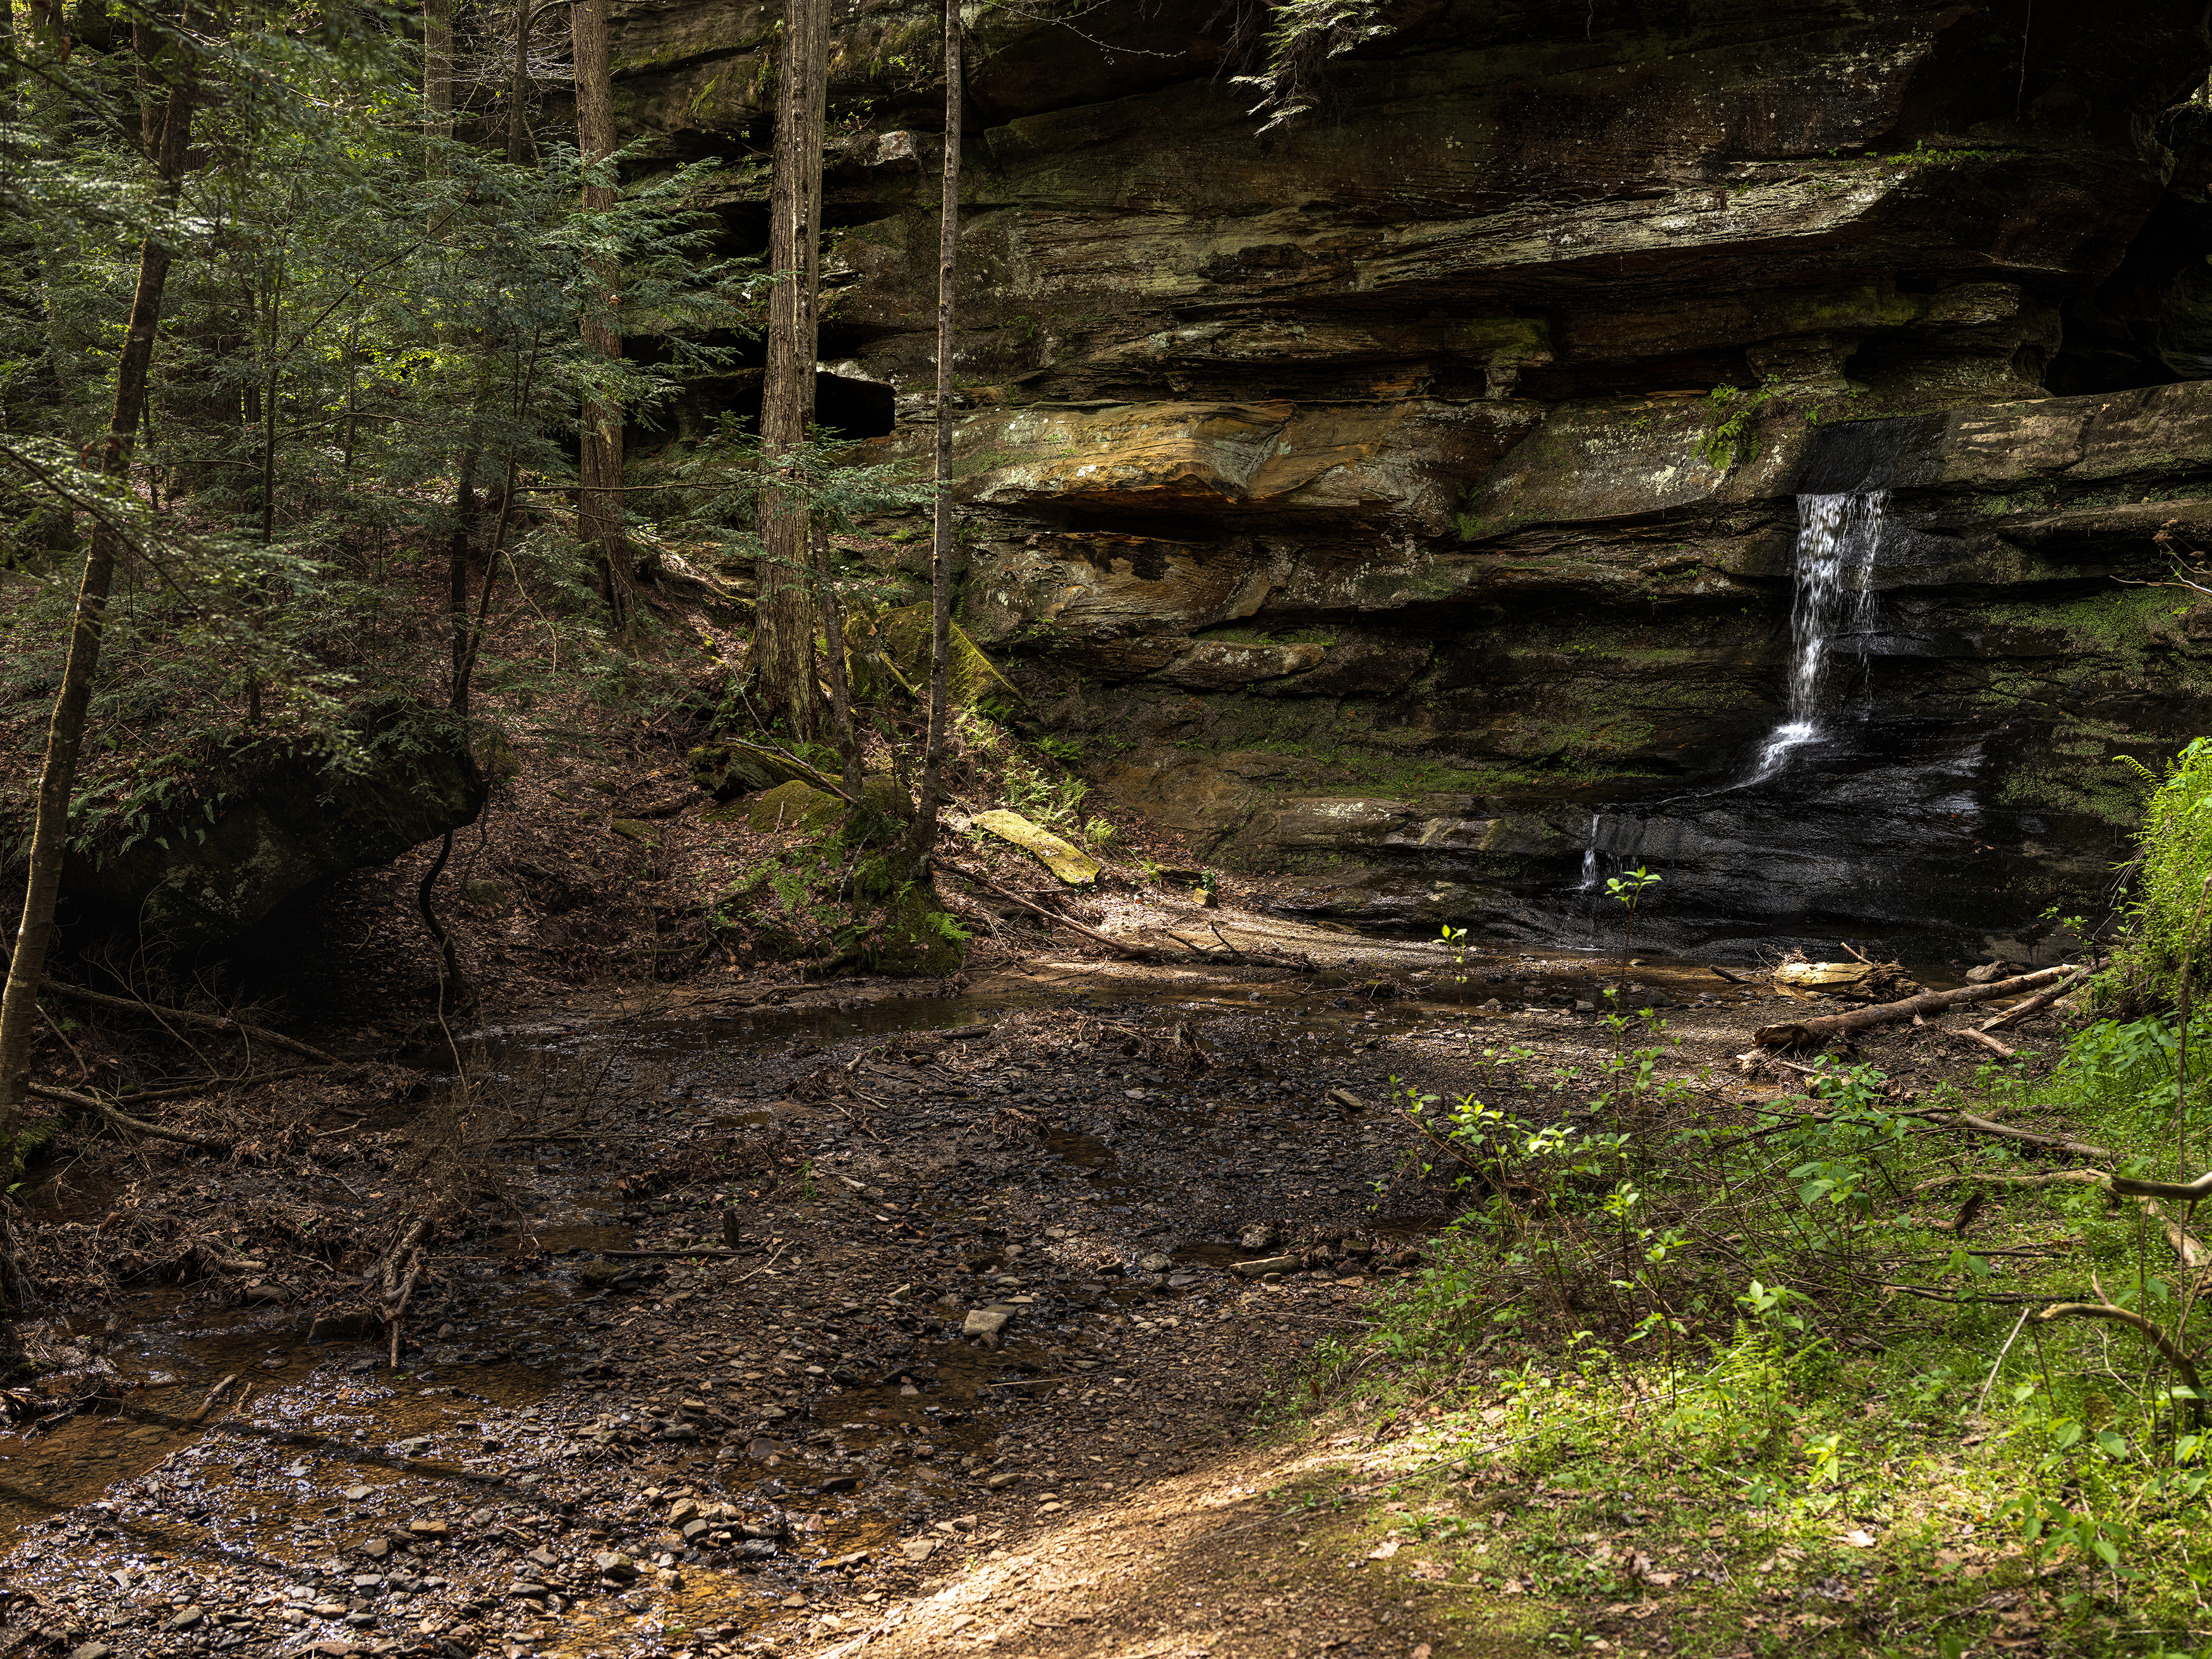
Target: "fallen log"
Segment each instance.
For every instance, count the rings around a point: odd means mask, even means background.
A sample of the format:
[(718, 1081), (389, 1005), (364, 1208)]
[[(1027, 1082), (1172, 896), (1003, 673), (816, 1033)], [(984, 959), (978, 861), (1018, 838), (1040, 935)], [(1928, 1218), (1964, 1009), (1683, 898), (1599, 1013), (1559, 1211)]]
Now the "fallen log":
[(1964, 987), (1950, 991), (1924, 993), (1894, 1002), (1868, 1006), (1799, 1022), (1783, 1022), (1758, 1029), (1753, 1041), (1761, 1048), (1786, 1049), (1808, 1046), (1837, 1036), (1966, 1005), (2028, 992), (2078, 971), (2077, 964), (2068, 963), (1986, 985)]
[(95, 1006), (150, 1015), (159, 1019), (209, 1028), (270, 1043), (325, 1066), (338, 1063), (334, 1056), (283, 1034), (225, 1017), (154, 1005), (143, 1000), (111, 995), (48, 978), (41, 980), (40, 994), (52, 994)]
[(33, 1081), (26, 1085), (30, 1096), (78, 1108), (112, 1127), (138, 1135), (227, 1155), (234, 1151), (233, 1144), (165, 1127), (127, 1115), (103, 1098)]
[(2046, 1007), (2087, 981), (2089, 973), (2084, 969), (2051, 986), (2033, 997), (1990, 1019), (1983, 1021), (1975, 1030), (1983, 1033), (1992, 1032)]

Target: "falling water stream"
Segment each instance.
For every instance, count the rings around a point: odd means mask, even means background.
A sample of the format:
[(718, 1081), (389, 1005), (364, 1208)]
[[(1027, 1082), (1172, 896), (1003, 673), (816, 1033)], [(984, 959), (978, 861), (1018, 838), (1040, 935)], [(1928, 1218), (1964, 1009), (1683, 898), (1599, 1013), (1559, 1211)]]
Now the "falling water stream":
[[(1887, 518), (1888, 491), (1800, 495), (1792, 615), (1792, 648), (1783, 719), (1760, 742), (1743, 774), (1724, 786), (1651, 803), (1655, 806), (1730, 793), (1766, 781), (1784, 771), (1795, 752), (1824, 736), (1838, 701), (1831, 690), (1837, 659), (1846, 648), (1861, 657), (1876, 620), (1876, 595), (1872, 579)], [(1632, 816), (1592, 812), (1576, 891), (1590, 895), (1601, 889), (1609, 856), (1622, 864), (1640, 854), (1650, 819), (1648, 810)]]
[(1792, 622), (1793, 650), (1784, 720), (1763, 741), (1744, 783), (1761, 782), (1781, 769), (1792, 751), (1822, 735), (1821, 717), (1830, 700), (1824, 695), (1837, 647), (1849, 641), (1864, 641), (1875, 622), (1875, 597), (1870, 577), (1886, 515), (1887, 492), (1800, 495), (1798, 499), (1799, 526)]

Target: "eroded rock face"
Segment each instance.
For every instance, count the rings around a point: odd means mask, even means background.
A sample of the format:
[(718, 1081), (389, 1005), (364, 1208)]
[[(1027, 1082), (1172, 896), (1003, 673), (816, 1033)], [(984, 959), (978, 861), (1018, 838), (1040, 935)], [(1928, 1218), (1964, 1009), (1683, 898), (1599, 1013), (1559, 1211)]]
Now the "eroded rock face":
[[(2089, 8), (1710, 0), (1671, 4), (1408, 0), (1327, 72), (1325, 108), (1262, 133), (1214, 4), (1126, 1), (1066, 31), (1001, 11), (980, 20), (962, 237), (958, 489), (977, 526), (962, 616), (1113, 787), (1202, 839), (1214, 858), (1304, 873), (1304, 908), (1431, 927), (1443, 920), (1557, 937), (1593, 927), (1589, 881), (1641, 859), (1668, 876), (1638, 927), (1653, 942), (2011, 927), (2068, 890), (2095, 886), (2132, 805), (2112, 754), (2148, 757), (2205, 727), (2208, 627), (2159, 592), (2115, 582), (2161, 573), (2160, 526), (2200, 526), (2212, 480), (2212, 123), (2167, 109), (2212, 63), (2200, 7), (2154, 0), (2117, 21)], [(902, 423), (876, 452), (921, 459), (933, 444), (935, 147), (929, 89), (896, 67), (928, 51), (932, 13), (897, 0), (841, 18), (834, 95), (860, 117), (831, 161), (833, 368), (891, 387)], [(722, 0), (667, 0), (617, 24), (632, 122), (679, 150), (766, 133), (758, 51), (772, 13)], [(1752, 782), (1763, 738), (1785, 720), (1802, 494), (1888, 490), (1870, 626), (1844, 642), (1819, 738)]]

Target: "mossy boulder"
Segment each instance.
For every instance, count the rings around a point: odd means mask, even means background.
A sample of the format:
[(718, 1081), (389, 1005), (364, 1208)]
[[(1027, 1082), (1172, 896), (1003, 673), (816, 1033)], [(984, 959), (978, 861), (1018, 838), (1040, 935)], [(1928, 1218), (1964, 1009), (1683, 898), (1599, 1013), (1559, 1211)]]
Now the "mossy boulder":
[(846, 805), (840, 798), (799, 780), (791, 780), (767, 790), (753, 799), (747, 813), (748, 828), (758, 833), (773, 833), (797, 829), (822, 830), (841, 820)]
[(793, 781), (803, 781), (818, 789), (828, 789), (830, 781), (811, 765), (776, 748), (734, 737), (694, 747), (686, 758), (694, 783), (722, 803)]
[[(64, 895), (71, 915), (109, 921), (188, 948), (221, 944), (264, 920), (285, 897), (356, 868), (390, 863), (405, 851), (475, 821), (486, 799), (486, 784), (463, 725), (436, 712), (391, 702), (364, 712), (354, 728), (364, 763), (352, 772), (336, 770), (321, 752), (242, 756), (228, 787), (215, 785), (141, 821), (91, 829), (88, 846), (72, 849), (64, 866)], [(0, 828), (0, 843), (10, 839), (9, 863), (21, 859), (22, 847)]]

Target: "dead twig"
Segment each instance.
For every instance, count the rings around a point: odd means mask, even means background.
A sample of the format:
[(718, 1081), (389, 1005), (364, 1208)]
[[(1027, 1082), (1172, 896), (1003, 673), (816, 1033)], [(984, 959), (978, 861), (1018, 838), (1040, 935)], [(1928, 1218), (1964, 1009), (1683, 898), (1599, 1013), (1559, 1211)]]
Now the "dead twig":
[[(2153, 1322), (2134, 1310), (2118, 1307), (2106, 1299), (2095, 1303), (2076, 1302), (2053, 1304), (2037, 1315), (2039, 1324), (2063, 1317), (2084, 1317), (2119, 1324), (2136, 1331), (2174, 1370), (2191, 1393), (2189, 1408), (2192, 1422), (2201, 1429), (2206, 1421), (2203, 1388), (2197, 1371), (2191, 1358)], [(2101, 1297), (2105, 1296), (2100, 1285), (2096, 1285)]]
[(1937, 1027), (1949, 1036), (1970, 1042), (1990, 1050), (2002, 1059), (2008, 1060), (2015, 1058), (2016, 1051), (1979, 1029), (1971, 1027), (1963, 1029)]
[(165, 1127), (126, 1115), (107, 1101), (97, 1097), (34, 1082), (27, 1084), (27, 1092), (33, 1097), (71, 1105), (114, 1127), (145, 1137), (186, 1146), (199, 1150), (229, 1155), (234, 1149), (233, 1144)]

